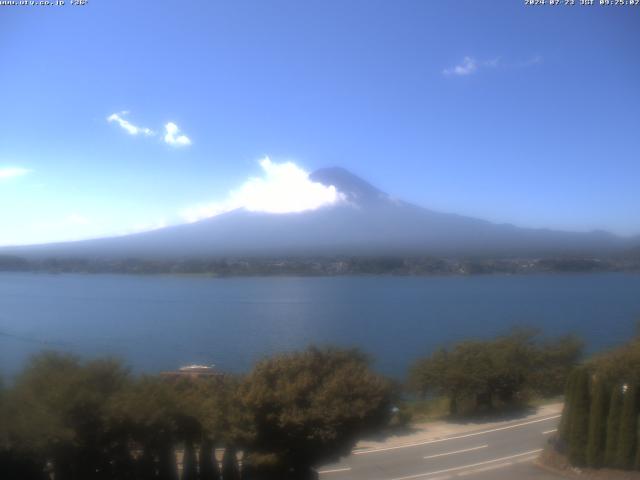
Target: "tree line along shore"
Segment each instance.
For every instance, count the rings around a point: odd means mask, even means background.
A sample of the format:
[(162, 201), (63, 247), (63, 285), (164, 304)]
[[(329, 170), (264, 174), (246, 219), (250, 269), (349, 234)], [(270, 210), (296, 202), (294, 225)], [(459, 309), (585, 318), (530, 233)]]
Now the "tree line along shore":
[(0, 391), (0, 477), (7, 480), (68, 479), (258, 480), (318, 478), (314, 467), (349, 454), (360, 437), (404, 427), (425, 403), (443, 399), (450, 415), (470, 415), (525, 406), (532, 398), (555, 397), (563, 391), (566, 378), (582, 356), (582, 343), (574, 337), (543, 339), (533, 331), (518, 330), (492, 340), (467, 340), (417, 360), (410, 370), (406, 384), (399, 384), (372, 371), (368, 357), (358, 350), (310, 347), (303, 351), (279, 354), (259, 361), (247, 375), (175, 376), (152, 375), (134, 376), (121, 362), (111, 359), (82, 360), (66, 353), (44, 352), (33, 357), (20, 374)]
[(60, 257), (28, 258), (12, 255), (0, 255), (0, 272), (95, 273), (149, 274), (198, 274), (224, 277), (229, 276), (263, 276), (286, 275), (312, 276), (363, 275), (461, 275), (494, 274), (556, 273), (571, 272), (583, 273), (596, 272), (640, 272), (640, 253), (623, 255), (600, 257), (572, 255), (512, 258), (491, 258), (487, 257), (465, 258), (447, 258), (427, 256), (317, 257), (293, 257), (212, 258), (151, 259), (145, 258), (80, 258)]

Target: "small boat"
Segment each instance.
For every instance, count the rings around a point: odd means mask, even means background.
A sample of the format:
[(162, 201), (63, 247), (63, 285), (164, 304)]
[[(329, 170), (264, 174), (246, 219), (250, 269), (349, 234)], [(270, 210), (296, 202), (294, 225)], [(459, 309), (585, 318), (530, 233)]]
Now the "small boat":
[(213, 377), (221, 377), (225, 374), (216, 370), (215, 365), (207, 365), (193, 364), (180, 367), (178, 370), (162, 372), (160, 374), (161, 376), (174, 378), (185, 377), (190, 378)]

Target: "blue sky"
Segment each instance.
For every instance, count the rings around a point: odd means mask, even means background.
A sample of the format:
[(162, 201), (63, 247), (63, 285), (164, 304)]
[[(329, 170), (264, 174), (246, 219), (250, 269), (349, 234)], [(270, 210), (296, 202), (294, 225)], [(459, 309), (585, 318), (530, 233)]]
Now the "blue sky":
[[(640, 54), (640, 7), (525, 7), (521, 1), (260, 1), (157, 1), (90, 0), (86, 6), (42, 7), (0, 7), (0, 222), (0, 245), (44, 242), (124, 233), (190, 220), (185, 212), (215, 212), (270, 196), (270, 174), (259, 161), (268, 155), (275, 176), (274, 185), (294, 185), (295, 194), (309, 191), (300, 175), (323, 166), (341, 165), (393, 195), (430, 208), (525, 226), (579, 230), (606, 229), (622, 234), (640, 234)], [(332, 192), (316, 192), (324, 200)]]

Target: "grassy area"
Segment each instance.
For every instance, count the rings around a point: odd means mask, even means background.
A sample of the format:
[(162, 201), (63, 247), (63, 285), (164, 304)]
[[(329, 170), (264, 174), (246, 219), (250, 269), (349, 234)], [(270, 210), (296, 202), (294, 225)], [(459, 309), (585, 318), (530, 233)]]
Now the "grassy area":
[(540, 407), (553, 404), (560, 403), (564, 403), (564, 398), (563, 394), (558, 396), (550, 397), (547, 398), (539, 397), (532, 398), (528, 403), (531, 407)]
[(427, 399), (417, 399), (408, 401), (403, 405), (402, 410), (407, 412), (411, 419), (411, 422), (418, 423), (423, 423), (428, 421), (432, 421), (444, 418), (449, 415), (449, 400), (445, 397), (435, 397)]
[[(423, 423), (431, 421), (446, 419), (449, 415), (449, 400), (445, 397), (435, 397), (426, 399), (417, 399), (407, 400), (401, 407), (402, 412), (411, 423)], [(533, 397), (527, 403), (528, 406), (536, 408), (552, 404), (564, 402), (564, 396), (546, 397)]]

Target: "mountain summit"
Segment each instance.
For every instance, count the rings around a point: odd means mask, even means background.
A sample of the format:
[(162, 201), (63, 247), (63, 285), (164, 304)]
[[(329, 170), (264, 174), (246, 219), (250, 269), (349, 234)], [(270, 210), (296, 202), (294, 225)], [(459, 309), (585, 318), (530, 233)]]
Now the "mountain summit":
[(624, 239), (605, 232), (582, 233), (523, 228), (452, 214), (436, 212), (395, 199), (343, 168), (333, 167), (318, 170), (309, 176), (312, 181), (335, 187), (344, 200), (331, 205), (298, 213), (279, 214), (247, 211), (239, 209), (197, 222), (127, 236), (38, 246), (0, 249), (0, 253), (41, 256), (120, 258), (129, 257), (152, 258), (247, 256), (407, 255), (475, 256), (538, 256), (563, 254), (580, 255), (599, 255), (615, 252), (639, 244), (638, 240)]
[(356, 175), (341, 167), (330, 167), (317, 170), (310, 175), (310, 180), (320, 183), (326, 186), (334, 186), (339, 192), (345, 196), (347, 201), (363, 206), (370, 206), (388, 199), (388, 195), (373, 186)]

